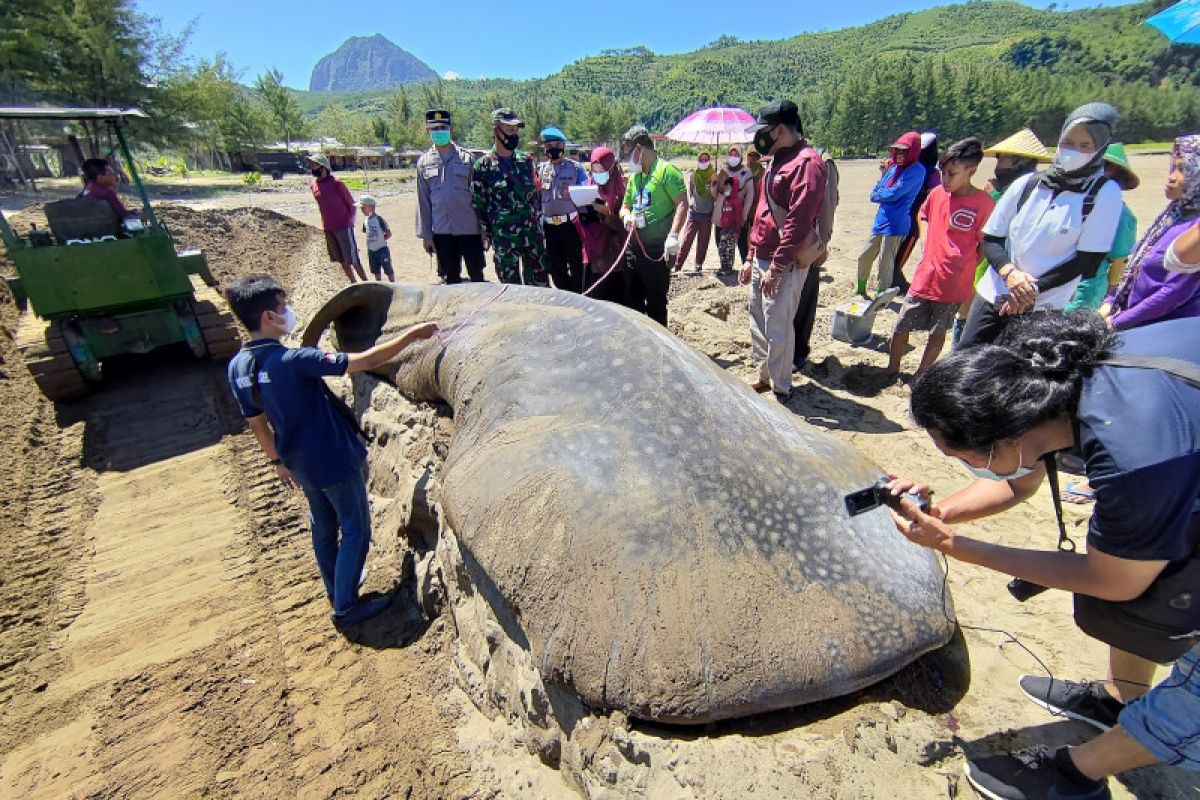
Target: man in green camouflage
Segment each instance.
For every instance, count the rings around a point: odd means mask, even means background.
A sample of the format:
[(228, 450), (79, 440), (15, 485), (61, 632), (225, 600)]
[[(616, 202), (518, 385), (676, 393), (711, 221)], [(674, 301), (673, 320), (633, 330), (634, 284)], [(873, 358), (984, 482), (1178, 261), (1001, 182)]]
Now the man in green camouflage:
[[(548, 286), (546, 251), (544, 237), (540, 224), (540, 198), (533, 159), (530, 155), (518, 149), (519, 132), (525, 125), (510, 108), (499, 108), (492, 113), (494, 145), (492, 150), (475, 161), (471, 185), (473, 204), (483, 232), (485, 249), (490, 245), (494, 250), (494, 264), (498, 278), (505, 283), (523, 283), (527, 285)], [(523, 270), (518, 272), (518, 261), (523, 262)]]

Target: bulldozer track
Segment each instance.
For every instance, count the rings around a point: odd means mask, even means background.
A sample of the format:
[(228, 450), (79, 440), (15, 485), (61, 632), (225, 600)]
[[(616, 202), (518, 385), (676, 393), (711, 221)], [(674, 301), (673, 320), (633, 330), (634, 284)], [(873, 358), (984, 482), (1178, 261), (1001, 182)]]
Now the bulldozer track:
[(86, 395), (89, 391), (89, 387), (70, 352), (63, 334), (61, 321), (56, 320), (48, 321), (37, 317), (31, 312), (26, 312), (20, 317), (16, 334), (17, 345), (23, 362), (32, 375), (37, 386), (47, 398), (53, 401), (73, 399)]
[(195, 287), (195, 297), (191, 304), (198, 323), (210, 358), (215, 361), (226, 361), (241, 347), (242, 342), (234, 316), (227, 310), (219, 293), (213, 288), (201, 283)]

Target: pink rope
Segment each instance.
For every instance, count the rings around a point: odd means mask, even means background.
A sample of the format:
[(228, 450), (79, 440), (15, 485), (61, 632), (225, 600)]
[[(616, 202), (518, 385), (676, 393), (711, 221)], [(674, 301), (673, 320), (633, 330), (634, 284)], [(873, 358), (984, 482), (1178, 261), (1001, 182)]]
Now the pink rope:
[(465, 326), (481, 311), (495, 302), (510, 288), (511, 284), (504, 284), (493, 296), (483, 303), (478, 306), (460, 323), (451, 330), (448, 334), (444, 334), (439, 329), (438, 337), (443, 344), (448, 344), (461, 330)]
[[(589, 295), (620, 266), (632, 240), (636, 238), (640, 249), (648, 260), (666, 262), (666, 255), (660, 258), (652, 259), (646, 252), (635, 225), (630, 228), (622, 247), (613, 263), (605, 273), (588, 289), (582, 293), (583, 297)], [(480, 312), (495, 302), (510, 288), (511, 284), (505, 284), (493, 296), (478, 306), (461, 322), (448, 333), (443, 333), (440, 329), (437, 335), (442, 344), (447, 344), (455, 338), (462, 329)]]

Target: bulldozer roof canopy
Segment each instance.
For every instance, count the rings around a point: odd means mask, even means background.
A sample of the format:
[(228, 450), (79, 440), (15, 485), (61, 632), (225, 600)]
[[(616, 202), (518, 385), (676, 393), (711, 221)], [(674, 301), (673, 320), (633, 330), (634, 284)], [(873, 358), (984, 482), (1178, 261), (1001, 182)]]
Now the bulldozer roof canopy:
[(136, 108), (122, 109), (118, 108), (54, 107), (0, 107), (0, 119), (49, 120), (96, 120), (117, 121), (127, 118), (147, 118), (146, 114)]

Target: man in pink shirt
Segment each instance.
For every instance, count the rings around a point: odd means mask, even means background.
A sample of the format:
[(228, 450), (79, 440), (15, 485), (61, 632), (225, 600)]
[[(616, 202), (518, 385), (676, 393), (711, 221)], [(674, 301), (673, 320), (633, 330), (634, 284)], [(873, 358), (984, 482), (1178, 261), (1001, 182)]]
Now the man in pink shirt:
[(329, 159), (323, 155), (308, 157), (310, 171), (314, 178), (311, 184), (311, 190), (319, 208), (329, 256), (332, 262), (340, 264), (350, 282), (354, 284), (356, 273), (359, 281), (366, 281), (367, 277), (360, 261), (354, 234), (356, 208), (354, 200), (347, 187), (332, 175)]
[(751, 284), (751, 355), (760, 372), (753, 388), (759, 392), (773, 391), (780, 402), (790, 399), (795, 339), (793, 321), (810, 265), (797, 263), (797, 259), (809, 238), (822, 205), (827, 179), (826, 167), (821, 157), (803, 137), (797, 106), (787, 100), (774, 102), (763, 107), (754, 126), (754, 147), (761, 155), (773, 157), (771, 167), (763, 177), (750, 239), (750, 254), (739, 275), (739, 284)]
[(114, 189), (118, 182), (116, 174), (109, 162), (105, 159), (94, 158), (83, 161), (82, 169), (86, 182), (78, 197), (88, 197), (107, 202), (114, 212), (119, 221), (132, 217), (138, 217), (138, 211), (131, 211), (125, 207)]

